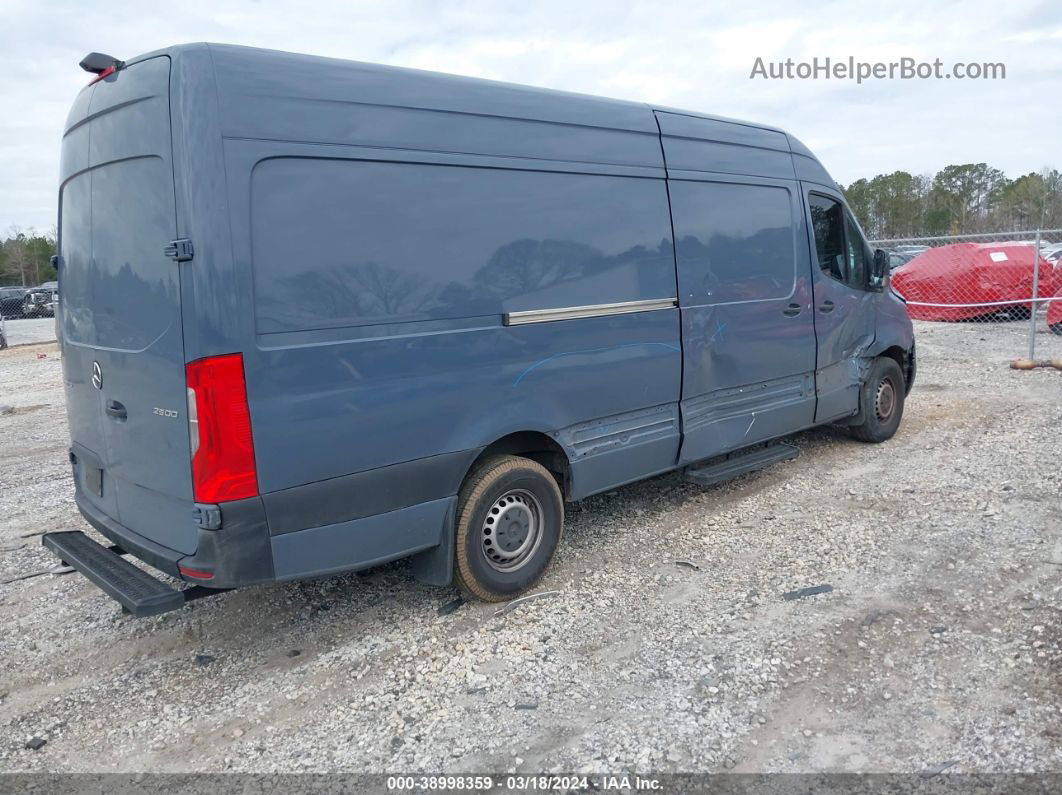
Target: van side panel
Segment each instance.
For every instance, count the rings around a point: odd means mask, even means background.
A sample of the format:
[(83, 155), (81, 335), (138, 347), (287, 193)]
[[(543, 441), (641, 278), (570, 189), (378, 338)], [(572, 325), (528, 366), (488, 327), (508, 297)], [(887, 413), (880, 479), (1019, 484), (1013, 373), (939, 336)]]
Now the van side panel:
[(256, 330), (259, 335), (474, 318), (498, 320), (506, 313), (674, 297), (673, 254), (668, 234), (667, 197), (662, 179), (446, 164), (404, 163), (304, 156), (266, 159), (255, 165), (251, 180), (252, 247)]
[(788, 140), (783, 133), (720, 120), (657, 112), (667, 166), (676, 250), (680, 306), (682, 314), (684, 361), (681, 413), (684, 433), (680, 463), (689, 463), (780, 436), (813, 424), (815, 403), (814, 375), (816, 348), (810, 268), (801, 191), (794, 174)]
[(456, 497), (452, 496), (354, 520), (341, 522), (273, 537), (273, 548), (276, 579), (280, 581), (341, 572), (355, 567), (366, 568), (417, 553), (444, 544), (444, 536), (452, 527)]
[(681, 438), (680, 412), (677, 404), (667, 404), (601, 418), (567, 427), (552, 435), (563, 447), (569, 458), (571, 470), (571, 499), (580, 499), (589, 495), (673, 469), (676, 464), (676, 454)]
[(209, 44), (216, 68), (223, 133), (226, 138), (369, 146), (395, 150), (432, 151), (608, 164), (661, 167), (656, 124), (645, 105), (483, 80), (364, 63)]
[(813, 153), (801, 142), (792, 135), (785, 134), (792, 149), (794, 167), (797, 179), (806, 182), (812, 182), (833, 188), (837, 187), (835, 182)]
[[(178, 225), (197, 247), (184, 296), (188, 359), (236, 351), (244, 354), (260, 485), (269, 520), (277, 578), (361, 566), (439, 544), (449, 514), (443, 511), (480, 449), (506, 433), (531, 430), (551, 434), (572, 458), (570, 490), (577, 497), (675, 466), (680, 437), (677, 409), (681, 363), (677, 309), (506, 327), (506, 312), (675, 297), (674, 257), (658, 130), (646, 106), (369, 65), (211, 45), (191, 45), (175, 52), (175, 119)], [(514, 205), (513, 192), (484, 186), (485, 209), (442, 217), (466, 184), (494, 173), (512, 175), (526, 206)], [(596, 444), (587, 444), (585, 424), (610, 417), (630, 426), (632, 413), (655, 407), (676, 418)], [(415, 166), (463, 171), (463, 179), (439, 185), (434, 209)], [(458, 256), (471, 234), (495, 240), (471, 262)], [(600, 206), (591, 224), (580, 223), (578, 208)], [(430, 505), (444, 512), (431, 520), (411, 514)], [(433, 278), (432, 268), (456, 269), (454, 279)], [(579, 227), (608, 226), (584, 241)]]
[[(225, 140), (236, 261), (252, 263), (255, 345), (244, 351), (260, 484), (274, 534), (285, 535), (388, 513), (454, 495), (477, 452), (500, 437), (522, 430), (551, 434), (564, 447), (582, 424), (661, 406), (672, 419), (648, 433), (620, 434), (608, 445), (571, 445), (573, 493), (588, 493), (675, 466), (680, 434), (674, 410), (680, 387), (681, 351), (676, 308), (507, 326), (507, 313), (675, 298), (674, 258), (663, 170), (422, 152), (390, 153), (385, 163), (376, 149)], [(620, 446), (629, 454), (618, 466)]]
[(680, 114), (657, 111), (655, 115), (659, 124), (665, 161), (669, 171), (680, 170), (758, 176), (791, 180), (795, 178), (793, 163), (788, 141), (784, 133), (749, 125)]
[(691, 172), (676, 172), (687, 177), (671, 181), (683, 326), (683, 342), (685, 359), (682, 408), (684, 436), (681, 460), (688, 463), (766, 440), (812, 425), (814, 416), (815, 337), (810, 274), (804, 232), (801, 198), (797, 184), (786, 181), (724, 181), (722, 175), (710, 180)]

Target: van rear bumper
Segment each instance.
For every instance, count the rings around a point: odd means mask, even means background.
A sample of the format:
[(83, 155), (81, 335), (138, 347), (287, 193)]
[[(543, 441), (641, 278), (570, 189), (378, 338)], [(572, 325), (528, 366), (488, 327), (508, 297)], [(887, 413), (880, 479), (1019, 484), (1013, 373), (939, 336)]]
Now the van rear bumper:
[(176, 578), (180, 578), (177, 562), (186, 555), (158, 544), (132, 531), (97, 509), (82, 494), (79, 487), (75, 496), (75, 502), (81, 514), (90, 525), (117, 546), (155, 568)]
[[(161, 545), (126, 527), (105, 514), (89, 502), (78, 490), (74, 497), (78, 509), (89, 524), (114, 544), (160, 571), (176, 578), (188, 580), (212, 588), (227, 589), (274, 581), (273, 561), (269, 532), (262, 500), (258, 497), (226, 503), (221, 506), (222, 526), (217, 530), (200, 529), (195, 555), (188, 555)], [(189, 579), (180, 574), (179, 566), (213, 574), (210, 579)], [(194, 521), (190, 506), (188, 522)]]

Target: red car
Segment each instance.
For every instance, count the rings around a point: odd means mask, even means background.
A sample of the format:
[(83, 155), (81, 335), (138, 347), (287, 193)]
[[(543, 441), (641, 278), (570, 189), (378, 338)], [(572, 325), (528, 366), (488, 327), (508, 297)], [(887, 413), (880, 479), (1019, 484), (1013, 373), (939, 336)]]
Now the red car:
[[(894, 272), (891, 277), (893, 289), (905, 299), (910, 317), (917, 319), (943, 321), (958, 321), (988, 315), (1007, 309), (1023, 309), (1027, 312), (1031, 304), (1035, 248), (1027, 243), (1008, 242), (1004, 243), (957, 243), (928, 249)], [(1062, 288), (1062, 269), (1057, 269), (1044, 258), (1039, 257), (1039, 295), (1052, 295)]]
[(1054, 293), (1054, 300), (1048, 303), (1048, 308), (1046, 316), (1049, 329), (1055, 334), (1062, 335), (1062, 287)]

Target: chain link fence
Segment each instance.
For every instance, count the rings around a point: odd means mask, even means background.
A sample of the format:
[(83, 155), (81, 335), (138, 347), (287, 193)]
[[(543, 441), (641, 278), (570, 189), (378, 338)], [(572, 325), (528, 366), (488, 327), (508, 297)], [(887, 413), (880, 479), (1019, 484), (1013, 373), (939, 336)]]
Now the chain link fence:
[(875, 240), (870, 245), (889, 251), (892, 289), (906, 301), (909, 314), (913, 320), (937, 323), (950, 323), (1025, 324), (1023, 346), (1014, 345), (1013, 357), (1035, 359), (1038, 354), (1062, 356), (1062, 229), (1027, 232), (974, 234), (966, 235)]
[(0, 317), (0, 349), (12, 346), (53, 342), (57, 339), (57, 331), (55, 319), (51, 317), (37, 318), (5, 317)]
[(35, 287), (0, 286), (0, 349), (15, 345), (30, 344), (54, 341), (56, 337), (55, 315), (58, 304), (57, 284), (53, 282)]

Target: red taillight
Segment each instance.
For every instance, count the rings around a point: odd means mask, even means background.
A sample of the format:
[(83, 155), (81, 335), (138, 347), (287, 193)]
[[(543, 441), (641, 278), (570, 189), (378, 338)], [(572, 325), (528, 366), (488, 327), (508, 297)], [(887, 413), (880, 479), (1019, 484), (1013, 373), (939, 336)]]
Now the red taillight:
[(258, 490), (251, 426), (245, 384), (242, 354), (230, 354), (193, 361), (186, 366), (188, 394), (189, 427), (192, 455), (192, 477), (195, 502), (215, 503), (257, 496)]
[(196, 579), (201, 579), (206, 580), (213, 579), (214, 574), (211, 572), (184, 567), (179, 565), (178, 570), (183, 576)]

